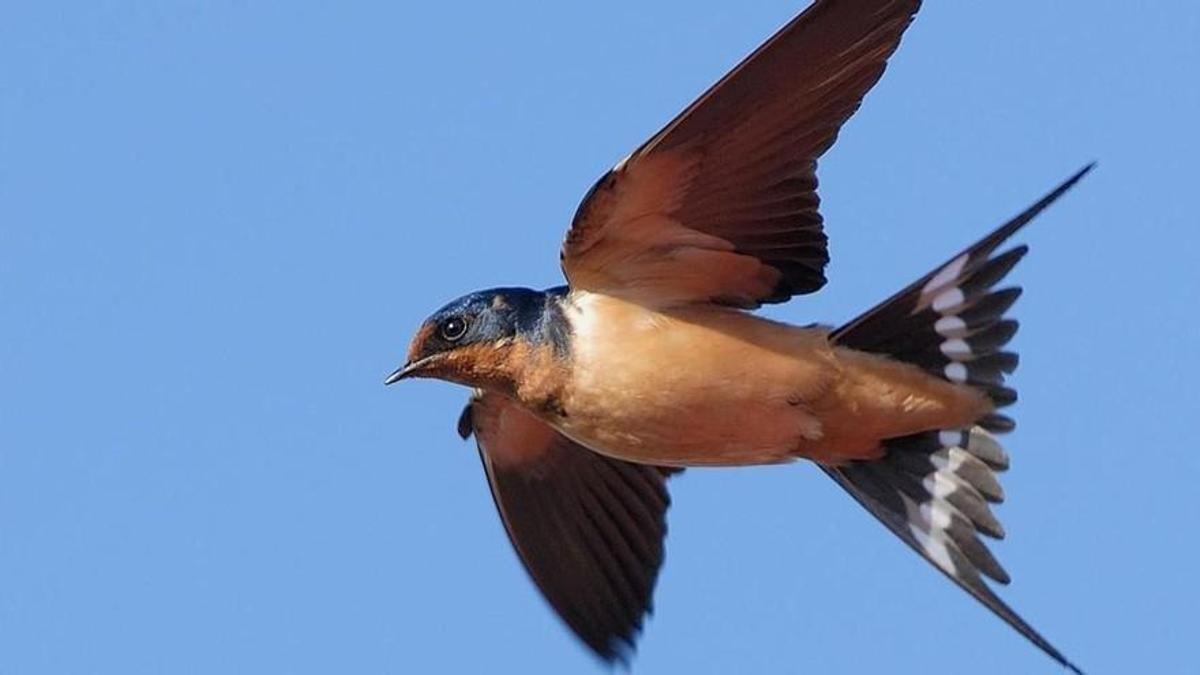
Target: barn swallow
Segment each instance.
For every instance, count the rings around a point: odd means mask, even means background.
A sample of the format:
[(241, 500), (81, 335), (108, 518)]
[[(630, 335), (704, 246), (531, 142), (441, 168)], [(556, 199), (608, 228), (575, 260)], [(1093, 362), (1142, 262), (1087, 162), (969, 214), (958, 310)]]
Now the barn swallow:
[(888, 299), (841, 327), (789, 325), (757, 316), (753, 309), (821, 289), (829, 257), (817, 193), (816, 165), (876, 81), (919, 8), (919, 0), (817, 0), (595, 184), (578, 207), (560, 255), (567, 286), (545, 290), (499, 288), (471, 293), (437, 310), (416, 332), (405, 364), (386, 378), (387, 385), (409, 377), (439, 378), (475, 389), (457, 428), (464, 439), (474, 434), (497, 508), (516, 552), (546, 600), (581, 640), (605, 661), (628, 661), (650, 603), (663, 556), (668, 478), (686, 467), (772, 464), (811, 460), (910, 548), (1062, 666), (1079, 670), (995, 594), (985, 580), (1005, 585), (1011, 580), (980, 538), (1005, 536), (989, 505), (1004, 498), (996, 476), (1010, 461), (996, 438), (1015, 424), (998, 410), (1017, 400), (1005, 379), (1017, 366), (1017, 355), (1005, 348), (1018, 327), (1008, 314), (1021, 289), (996, 287), (1028, 250), (1023, 246), (998, 251), (1008, 239), (1091, 170), (1085, 167), (1025, 211)]

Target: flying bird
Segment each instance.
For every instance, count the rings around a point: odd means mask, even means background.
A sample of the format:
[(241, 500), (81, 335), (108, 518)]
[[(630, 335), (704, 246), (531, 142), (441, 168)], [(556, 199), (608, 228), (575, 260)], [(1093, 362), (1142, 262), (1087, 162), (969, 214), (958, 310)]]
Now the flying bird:
[(841, 327), (788, 325), (754, 314), (752, 309), (822, 289), (829, 255), (817, 193), (816, 164), (877, 80), (920, 6), (919, 0), (817, 0), (597, 182), (579, 205), (560, 254), (567, 285), (546, 290), (499, 288), (471, 293), (440, 308), (421, 325), (408, 350), (407, 362), (386, 379), (387, 385), (409, 377), (439, 378), (475, 389), (457, 424), (463, 439), (474, 435), (497, 508), (515, 550), (544, 597), (573, 632), (604, 661), (626, 661), (633, 652), (663, 559), (668, 479), (686, 467), (775, 464), (804, 459), (814, 462), (906, 545), (1057, 662), (1077, 672), (1078, 668), (988, 587), (1011, 580), (982, 540), (1005, 536), (989, 505), (1004, 499), (997, 476), (1010, 462), (997, 437), (1015, 426), (1000, 410), (1018, 398), (1004, 380), (1017, 367), (1018, 356), (1005, 348), (1019, 326), (1008, 314), (1021, 289), (996, 287), (1027, 252), (1024, 245), (1001, 251), (1002, 244), (1091, 170), (1087, 166), (1023, 212), (888, 299)]

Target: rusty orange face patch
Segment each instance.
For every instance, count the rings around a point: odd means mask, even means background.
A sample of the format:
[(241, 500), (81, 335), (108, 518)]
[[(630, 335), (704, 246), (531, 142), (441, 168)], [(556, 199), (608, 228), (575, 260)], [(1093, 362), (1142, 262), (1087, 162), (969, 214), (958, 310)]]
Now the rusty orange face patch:
[(408, 376), (439, 379), (498, 392), (516, 399), (534, 410), (553, 409), (568, 380), (567, 365), (556, 356), (553, 346), (532, 344), (522, 339), (505, 338), (496, 341), (467, 344), (441, 352), (425, 353), (423, 345), (432, 327), (424, 327), (414, 340), (409, 363), (414, 368)]
[(424, 323), (418, 330), (416, 334), (411, 341), (407, 356), (409, 363), (412, 363), (422, 357), (426, 344), (431, 336), (433, 336), (436, 330), (436, 324), (432, 323)]

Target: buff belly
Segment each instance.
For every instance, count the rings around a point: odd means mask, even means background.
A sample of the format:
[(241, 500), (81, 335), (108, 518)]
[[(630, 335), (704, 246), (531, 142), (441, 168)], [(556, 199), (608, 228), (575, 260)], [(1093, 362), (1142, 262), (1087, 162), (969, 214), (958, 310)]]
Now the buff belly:
[(936, 380), (905, 364), (830, 346), (825, 330), (794, 327), (738, 311), (708, 308), (659, 312), (609, 297), (592, 295), (575, 302), (572, 376), (564, 391), (562, 414), (552, 421), (564, 434), (600, 453), (628, 461), (681, 466), (770, 464), (805, 457), (829, 463), (878, 457), (883, 439), (923, 430), (966, 424), (982, 413), (985, 405), (974, 391)]
[(735, 407), (746, 401), (732, 398), (723, 402), (711, 400), (690, 405), (679, 401), (643, 401), (641, 409), (610, 409), (599, 415), (586, 413), (574, 414), (557, 425), (564, 434), (599, 453), (628, 461), (670, 466), (713, 466), (766, 464), (783, 462), (795, 459), (806, 435), (819, 436), (820, 425), (811, 415), (796, 412), (780, 401), (764, 401), (756, 399), (752, 410), (743, 410), (740, 415)]

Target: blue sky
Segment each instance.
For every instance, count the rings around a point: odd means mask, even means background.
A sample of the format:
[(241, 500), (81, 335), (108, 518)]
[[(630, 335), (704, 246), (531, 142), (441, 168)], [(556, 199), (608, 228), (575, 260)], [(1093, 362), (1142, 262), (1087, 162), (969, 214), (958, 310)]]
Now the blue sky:
[[(803, 0), (612, 2), (601, 4), (216, 2), (6, 3), (0, 11), (0, 531), (0, 673), (603, 673), (544, 605), (509, 549), (472, 448), (453, 433), (464, 390), (436, 382), (382, 387), (421, 317), (450, 298), (482, 286), (558, 284), (557, 247), (575, 204), (592, 181), (802, 7)], [(1200, 229), (1195, 208), (1200, 109), (1200, 6), (1187, 2), (1020, 2), (927, 3), (887, 74), (822, 163), (822, 192), (833, 254), (827, 290), (770, 311), (796, 323), (843, 321), (909, 282), (1094, 158), (1101, 167), (1022, 235), (1033, 251), (1018, 269), (1021, 367), (1003, 518), (1010, 536), (994, 548), (1015, 579), (1002, 595), (1074, 660), (1094, 672), (1165, 672), (1195, 665), (1200, 452), (1194, 425), (1200, 406)], [(810, 466), (692, 472), (675, 481), (667, 564), (634, 670), (641, 673), (814, 672), (1056, 672), (1051, 662), (919, 561)]]

